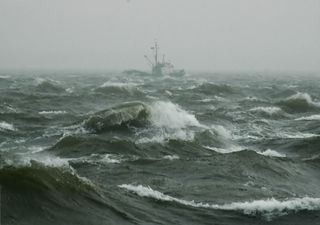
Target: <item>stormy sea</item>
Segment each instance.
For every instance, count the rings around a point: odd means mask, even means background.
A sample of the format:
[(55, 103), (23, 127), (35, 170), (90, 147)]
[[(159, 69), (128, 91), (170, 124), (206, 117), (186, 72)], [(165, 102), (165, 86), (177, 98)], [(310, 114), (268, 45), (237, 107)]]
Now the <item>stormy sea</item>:
[(121, 73), (29, 72), (2, 72), (0, 78), (0, 157), (1, 225), (112, 224), (219, 224), (223, 225), (278, 224), (320, 224), (320, 80), (317, 74), (211, 73), (196, 73), (181, 77), (157, 76)]

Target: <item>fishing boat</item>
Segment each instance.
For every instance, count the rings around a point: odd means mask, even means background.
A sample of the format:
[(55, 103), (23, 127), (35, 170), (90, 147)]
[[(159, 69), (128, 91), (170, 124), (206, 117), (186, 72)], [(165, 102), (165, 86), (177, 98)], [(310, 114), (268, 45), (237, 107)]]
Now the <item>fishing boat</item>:
[(175, 69), (173, 64), (165, 59), (165, 55), (162, 55), (162, 60), (159, 60), (159, 50), (160, 50), (159, 46), (157, 42), (153, 43), (155, 44), (150, 48), (153, 52), (152, 57), (150, 57), (146, 55), (144, 56), (147, 62), (151, 68), (151, 72), (145, 72), (137, 70), (129, 70), (125, 71), (125, 73), (130, 74), (144, 75), (161, 76), (184, 76), (185, 74), (185, 70), (183, 69), (177, 70)]

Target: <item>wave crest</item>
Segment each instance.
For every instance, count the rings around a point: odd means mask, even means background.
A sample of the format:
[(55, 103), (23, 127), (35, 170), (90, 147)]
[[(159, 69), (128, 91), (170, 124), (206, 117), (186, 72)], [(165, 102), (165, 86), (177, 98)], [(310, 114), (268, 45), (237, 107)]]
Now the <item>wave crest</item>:
[(16, 189), (20, 189), (45, 193), (51, 193), (49, 192), (58, 193), (72, 192), (83, 193), (96, 192), (93, 184), (85, 178), (78, 176), (72, 167), (68, 163), (67, 161), (62, 159), (51, 156), (41, 157), (33, 159), (26, 156), (22, 159), (0, 159), (1, 166), (0, 167), (0, 183), (2, 186)]
[(113, 82), (107, 81), (109, 82), (106, 82), (99, 87), (93, 90), (96, 92), (111, 95), (117, 96), (121, 95), (130, 96), (140, 96), (144, 94), (136, 87), (136, 84), (130, 83)]
[(286, 215), (291, 212), (295, 212), (303, 210), (320, 210), (320, 198), (314, 198), (308, 197), (288, 199), (282, 201), (272, 198), (264, 200), (258, 200), (242, 202), (235, 202), (227, 204), (222, 204), (222, 205), (206, 203), (185, 200), (173, 197), (152, 189), (151, 187), (147, 187), (140, 185), (135, 186), (128, 184), (123, 184), (118, 187), (125, 189), (138, 195), (142, 197), (147, 197), (162, 201), (173, 202), (188, 206), (199, 208), (206, 208), (219, 210), (236, 211), (240, 211), (247, 215), (261, 215), (268, 220), (272, 220), (274, 217)]
[(130, 102), (132, 103), (127, 103), (108, 109), (98, 112), (89, 117), (84, 123), (84, 127), (89, 130), (97, 132), (105, 131), (111, 128), (122, 126), (136, 125), (140, 125), (146, 121), (148, 114), (149, 116), (149, 111), (146, 105), (140, 102)]
[(272, 116), (281, 116), (283, 111), (282, 112), (281, 108), (272, 106), (273, 107), (263, 107), (259, 106), (261, 107), (255, 107), (249, 110), (251, 112), (253, 112), (261, 114), (263, 116), (271, 117)]
[(227, 94), (231, 94), (235, 92), (234, 88), (229, 85), (225, 84), (220, 84), (208, 83), (204, 83), (194, 88), (193, 89), (193, 90), (206, 94), (220, 94), (222, 93)]
[(46, 79), (38, 78), (40, 79), (36, 79), (35, 84), (36, 82), (36, 91), (41, 92), (49, 93), (48, 92), (54, 93), (58, 93), (65, 92), (65, 90), (64, 88), (60, 86), (60, 82), (54, 81), (55, 80)]
[(138, 143), (155, 142), (162, 142), (169, 139), (175, 139), (192, 140), (194, 137), (194, 132), (191, 128), (205, 128), (205, 126), (201, 125), (194, 115), (184, 110), (178, 105), (171, 102), (157, 101), (148, 105), (140, 102), (133, 102), (122, 104), (112, 108), (98, 112), (94, 114), (84, 121), (84, 127), (88, 130), (99, 133), (100, 132), (110, 131), (110, 129), (121, 128), (126, 128), (131, 127), (140, 128), (137, 134), (139, 139)]
[(319, 110), (320, 108), (320, 104), (319, 102), (315, 102), (308, 93), (303, 93), (299, 92), (294, 95), (293, 95), (286, 99), (278, 103), (282, 106), (288, 111), (293, 112), (305, 112), (311, 110)]

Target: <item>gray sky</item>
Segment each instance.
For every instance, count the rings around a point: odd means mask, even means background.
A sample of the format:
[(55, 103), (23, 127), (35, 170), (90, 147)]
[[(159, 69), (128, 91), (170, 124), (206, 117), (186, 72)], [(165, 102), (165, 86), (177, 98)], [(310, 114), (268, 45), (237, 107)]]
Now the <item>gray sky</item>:
[(0, 0), (0, 68), (26, 68), (61, 69), (65, 68), (82, 69), (125, 69), (132, 68), (149, 69), (142, 55), (147, 54), (154, 39), (159, 41), (161, 49), (177, 67), (194, 70), (297, 70), (320, 71), (320, 0), (133, 0), (129, 1), (125, 0)]

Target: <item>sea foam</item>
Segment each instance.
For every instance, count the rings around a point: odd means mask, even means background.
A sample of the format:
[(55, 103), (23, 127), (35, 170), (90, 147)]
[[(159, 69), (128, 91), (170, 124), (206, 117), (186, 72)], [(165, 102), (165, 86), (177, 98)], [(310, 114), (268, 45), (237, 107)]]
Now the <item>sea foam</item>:
[(16, 129), (13, 125), (4, 121), (1, 121), (0, 124), (0, 130), (4, 130), (15, 131)]
[(138, 84), (132, 83), (128, 83), (114, 82), (108, 81), (104, 83), (99, 87), (105, 88), (103, 87), (113, 87), (128, 88), (133, 87), (137, 85)]
[(256, 152), (259, 154), (266, 156), (273, 157), (277, 157), (282, 158), (287, 156), (284, 154), (282, 154), (274, 150), (268, 149), (262, 152)]
[(162, 201), (173, 202), (188, 206), (200, 208), (205, 208), (221, 210), (234, 211), (239, 211), (247, 215), (261, 215), (268, 220), (272, 220), (274, 217), (286, 215), (291, 212), (296, 212), (302, 210), (320, 210), (320, 198), (316, 198), (306, 197), (289, 199), (279, 200), (272, 198), (260, 200), (247, 201), (243, 202), (234, 202), (220, 205), (216, 204), (205, 203), (185, 200), (177, 198), (167, 195), (155, 190), (148, 186), (148, 187), (140, 185), (123, 184), (118, 187), (125, 189), (138, 195), (141, 197), (146, 197), (151, 198)]
[(195, 132), (192, 129), (193, 127), (198, 128), (207, 128), (199, 122), (194, 115), (184, 110), (178, 105), (171, 102), (157, 101), (148, 106), (150, 113), (148, 119), (150, 122), (152, 127), (150, 128), (156, 133), (151, 137), (144, 137), (138, 140), (137, 143), (159, 142), (163, 142), (170, 139), (185, 140), (193, 140)]
[(281, 108), (277, 107), (256, 107), (251, 109), (248, 111), (257, 112), (261, 112), (266, 114), (270, 116), (276, 114), (280, 113), (282, 111)]
[(54, 114), (55, 115), (64, 114), (68, 113), (66, 111), (62, 111), (62, 110), (57, 111), (51, 110), (53, 111), (40, 111), (39, 114), (42, 115), (47, 115)]
[(192, 126), (201, 126), (201, 125), (194, 115), (191, 114), (184, 110), (179, 106), (171, 102), (157, 101), (151, 105), (150, 110), (151, 111), (150, 120), (155, 126), (163, 128), (176, 129), (187, 128), (185, 127)]
[(295, 120), (299, 121), (304, 120), (302, 121), (307, 121), (320, 120), (320, 115), (313, 115), (309, 116), (297, 118)]
[(306, 101), (309, 105), (314, 105), (312, 106), (320, 107), (320, 103), (318, 102), (313, 101), (311, 97), (308, 93), (303, 93), (299, 92), (294, 95), (293, 95), (286, 99), (289, 100), (302, 100)]

